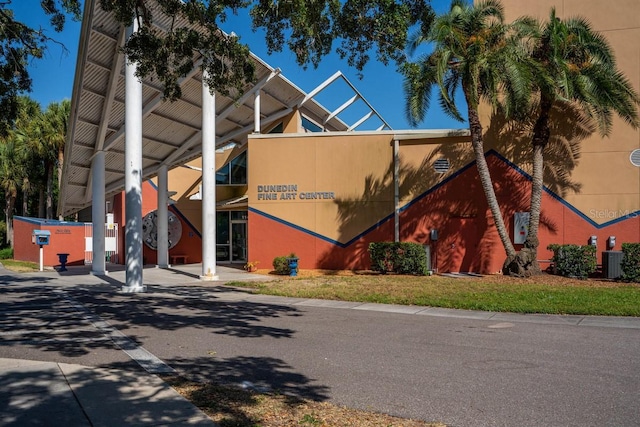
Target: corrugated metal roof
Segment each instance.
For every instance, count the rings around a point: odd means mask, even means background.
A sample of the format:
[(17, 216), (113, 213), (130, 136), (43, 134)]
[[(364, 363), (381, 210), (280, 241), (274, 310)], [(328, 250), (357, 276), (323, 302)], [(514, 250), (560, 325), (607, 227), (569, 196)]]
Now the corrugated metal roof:
[[(60, 196), (60, 213), (66, 216), (92, 204), (90, 176), (91, 161), (95, 153), (105, 150), (106, 180), (107, 197), (124, 190), (124, 61), (118, 47), (124, 42), (124, 28), (100, 7), (98, 0), (86, 0), (72, 99), (72, 111), (65, 151), (65, 158)], [(182, 98), (174, 103), (162, 101), (162, 87), (149, 79), (143, 80), (143, 180), (155, 176), (161, 164), (171, 168), (201, 156), (201, 70), (197, 68), (182, 81)], [(256, 67), (256, 83), (245, 86), (245, 94), (250, 95), (257, 87), (261, 87), (261, 123), (264, 128), (296, 109), (326, 131), (347, 131), (349, 126), (288, 80), (280, 72), (252, 54)], [(218, 148), (233, 142), (242, 144), (254, 128), (254, 96), (248, 96), (232, 99), (216, 94), (216, 135)], [(157, 18), (154, 24), (162, 27), (163, 21)]]

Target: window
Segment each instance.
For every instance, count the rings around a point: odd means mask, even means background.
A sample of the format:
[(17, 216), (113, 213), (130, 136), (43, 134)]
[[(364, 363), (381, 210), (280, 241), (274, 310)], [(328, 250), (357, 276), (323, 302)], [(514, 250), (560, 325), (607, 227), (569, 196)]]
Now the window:
[(247, 152), (244, 151), (221, 168), (216, 173), (216, 185), (242, 185), (247, 183)]
[(303, 129), (307, 132), (322, 132), (322, 128), (321, 128), (317, 125), (305, 117), (302, 117), (302, 125)]

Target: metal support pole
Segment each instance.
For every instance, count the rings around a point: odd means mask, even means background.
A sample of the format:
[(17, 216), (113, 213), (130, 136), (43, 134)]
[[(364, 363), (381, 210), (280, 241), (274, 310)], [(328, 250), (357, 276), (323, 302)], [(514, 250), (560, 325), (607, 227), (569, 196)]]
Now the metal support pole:
[(91, 274), (96, 275), (103, 275), (107, 274), (106, 267), (105, 228), (105, 152), (103, 151), (96, 152), (92, 162), (92, 237), (92, 257)]
[(255, 93), (254, 106), (254, 133), (259, 134), (261, 130), (261, 110), (260, 112), (261, 102), (260, 98), (261, 92), (259, 88)]
[(393, 144), (394, 170), (394, 241), (399, 243), (400, 239), (400, 231), (399, 208), (399, 141), (396, 139)]
[(39, 245), (39, 271), (41, 271), (42, 272), (44, 267), (43, 262), (44, 253), (43, 252), (43, 245)]
[[(147, 289), (143, 284), (142, 196), (142, 82), (135, 76), (136, 64), (127, 60), (125, 68), (125, 243), (126, 283), (122, 288), (122, 292), (143, 292)], [(134, 19), (132, 27), (127, 28), (127, 39), (137, 30), (137, 20)]]
[(157, 200), (158, 204), (157, 211), (157, 267), (162, 268), (169, 268), (168, 257), (169, 238), (168, 233), (168, 169), (166, 165), (161, 165), (158, 171), (158, 187)]
[(216, 146), (215, 113), (215, 95), (210, 92), (209, 87), (206, 81), (207, 72), (203, 70), (202, 99), (202, 271), (201, 280), (206, 281), (217, 280), (216, 269), (216, 207), (215, 152)]

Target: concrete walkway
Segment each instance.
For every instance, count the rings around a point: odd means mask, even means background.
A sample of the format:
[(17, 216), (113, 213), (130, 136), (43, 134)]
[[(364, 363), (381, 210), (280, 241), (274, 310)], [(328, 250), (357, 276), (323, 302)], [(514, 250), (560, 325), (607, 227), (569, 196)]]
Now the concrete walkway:
[[(154, 373), (168, 373), (162, 369), (146, 369), (151, 365), (143, 357), (133, 357), (145, 370), (121, 370), (90, 367), (73, 364), (4, 358), (0, 359), (0, 426), (62, 426), (69, 427), (92, 426), (216, 426), (214, 422), (190, 402), (180, 395)], [(114, 292), (114, 285), (124, 284), (125, 274), (122, 266), (110, 266), (111, 270), (107, 276), (97, 277), (90, 275), (90, 267), (72, 267), (63, 273), (49, 269), (42, 272), (15, 274), (3, 268), (0, 263), (0, 275), (14, 275), (22, 280), (32, 277), (35, 282), (44, 280), (63, 289), (67, 287), (87, 286), (98, 292), (105, 291)], [(183, 265), (176, 269), (144, 268), (144, 283), (157, 290), (191, 282), (202, 284), (199, 279), (200, 265)], [(270, 280), (265, 276), (249, 274), (238, 268), (221, 267), (219, 271), (220, 282), (229, 282), (237, 280)], [(126, 337), (117, 335), (117, 331), (103, 331), (126, 352), (136, 354), (126, 348), (128, 344)]]
[(92, 426), (216, 426), (212, 420), (155, 375), (117, 370), (111, 370), (59, 363), (9, 359), (0, 359), (0, 426), (62, 426), (69, 427)]

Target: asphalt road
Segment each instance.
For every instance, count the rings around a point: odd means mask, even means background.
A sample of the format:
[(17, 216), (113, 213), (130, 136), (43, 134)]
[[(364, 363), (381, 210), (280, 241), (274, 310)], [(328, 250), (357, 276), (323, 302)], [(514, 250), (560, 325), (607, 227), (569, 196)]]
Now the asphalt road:
[(221, 381), (296, 394), (358, 408), (386, 412), (398, 416), (443, 422), (451, 426), (640, 426), (640, 329), (576, 325), (573, 316), (559, 317), (545, 324), (544, 317), (530, 321), (525, 317), (511, 321), (385, 312), (383, 307), (362, 309), (323, 307), (321, 303), (229, 293), (225, 289), (198, 284), (151, 287), (150, 293), (133, 295), (117, 293), (117, 287), (95, 277), (59, 280), (53, 278), (20, 280), (0, 274), (0, 357), (55, 361), (105, 367), (139, 369), (97, 326), (100, 318), (183, 375), (196, 379)]

